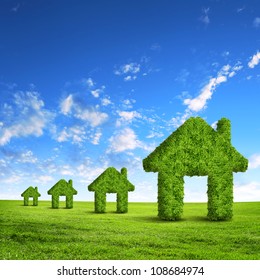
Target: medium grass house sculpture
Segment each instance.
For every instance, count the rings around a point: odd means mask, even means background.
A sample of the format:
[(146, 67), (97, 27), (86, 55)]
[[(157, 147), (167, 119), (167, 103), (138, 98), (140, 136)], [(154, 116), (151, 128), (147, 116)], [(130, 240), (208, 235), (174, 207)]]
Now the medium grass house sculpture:
[(38, 206), (38, 197), (42, 196), (41, 195), (38, 191), (38, 189), (36, 186), (35, 188), (31, 186), (25, 190), (21, 195), (24, 199), (24, 206), (28, 206), (29, 204), (29, 198), (33, 198), (33, 206)]
[(70, 180), (67, 182), (63, 179), (59, 180), (48, 192), (49, 195), (52, 195), (52, 208), (56, 208), (55, 209), (59, 208), (59, 197), (61, 196), (65, 196), (66, 198), (66, 208), (73, 208), (73, 195), (77, 195), (77, 191), (72, 187), (72, 180)]
[(211, 220), (227, 220), (232, 218), (233, 194), (233, 172), (246, 172), (249, 161), (241, 155), (231, 144), (231, 128), (230, 121), (225, 118), (220, 119), (215, 130), (200, 117), (191, 117), (175, 131), (150, 154), (143, 161), (143, 167), (146, 172), (158, 172), (158, 215), (161, 219), (168, 220), (176, 220), (180, 219), (183, 213), (184, 181), (184, 176), (208, 176), (208, 218)]
[(88, 186), (88, 191), (95, 191), (95, 213), (104, 213), (106, 210), (106, 193), (117, 193), (117, 213), (124, 213), (128, 212), (128, 191), (134, 191), (134, 185), (129, 182), (127, 178), (127, 168), (121, 168), (121, 173), (117, 171), (114, 167), (109, 167), (98, 177)]

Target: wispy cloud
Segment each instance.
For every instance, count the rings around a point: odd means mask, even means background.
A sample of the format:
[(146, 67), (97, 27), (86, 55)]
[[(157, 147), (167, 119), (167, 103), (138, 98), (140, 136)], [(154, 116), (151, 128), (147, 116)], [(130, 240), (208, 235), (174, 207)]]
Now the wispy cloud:
[(71, 94), (63, 100), (60, 102), (61, 111), (64, 115), (68, 115), (71, 114), (76, 118), (86, 122), (88, 124), (92, 127), (94, 127), (98, 126), (102, 124), (108, 119), (108, 115), (104, 112), (100, 112), (97, 106), (88, 106), (78, 100)]
[(95, 84), (92, 78), (89, 78), (85, 80), (86, 83), (90, 88), (94, 86)]
[(259, 64), (260, 60), (260, 51), (259, 51), (254, 55), (253, 56), (249, 62), (248, 61), (248, 66), (249, 68), (253, 68)]
[(210, 22), (209, 13), (210, 9), (209, 7), (207, 8), (203, 8), (202, 10), (202, 14), (199, 19), (199, 20), (205, 24), (206, 25), (208, 25)]
[(95, 127), (100, 125), (104, 123), (108, 118), (108, 114), (104, 113), (105, 112), (100, 112), (97, 108), (92, 106), (92, 107), (85, 108), (83, 107), (79, 104), (78, 104), (76, 105), (75, 106), (75, 112), (74, 116), (77, 118), (82, 120), (85, 121), (91, 125), (89, 126)]
[(253, 26), (257, 28), (259, 28), (260, 26), (260, 17), (256, 17), (253, 22)]
[(17, 161), (23, 163), (36, 163), (38, 160), (34, 155), (32, 151), (25, 151), (27, 152), (23, 152), (20, 157)]
[[(38, 92), (32, 91), (22, 92), (24, 91), (20, 91), (15, 93), (13, 101), (12, 99), (12, 104), (4, 104), (2, 114), (3, 112), (2, 121), (0, 127), (0, 145), (4, 145), (8, 143), (12, 138), (25, 137), (31, 135), (38, 137), (42, 135), (44, 130), (53, 118), (54, 114), (44, 108), (44, 102), (40, 98)], [(8, 110), (8, 118), (6, 118), (5, 110)]]
[(113, 104), (112, 103), (109, 97), (104, 97), (106, 98), (102, 98), (101, 101), (101, 105), (106, 106), (111, 105), (109, 104)]
[(190, 72), (186, 69), (182, 69), (179, 74), (175, 80), (175, 81), (183, 83), (187, 83), (186, 82), (190, 74)]
[(120, 125), (128, 123), (126, 124), (128, 124), (132, 122), (134, 120), (138, 118), (141, 118), (142, 117), (140, 113), (136, 111), (118, 111), (118, 115), (121, 117), (117, 120), (116, 125), (116, 126), (120, 126)]
[(95, 145), (98, 145), (101, 137), (102, 135), (101, 131), (97, 131), (95, 134), (91, 135), (91, 143)]
[(256, 154), (252, 155), (249, 159), (249, 169), (254, 169), (260, 167), (260, 154)]
[(236, 9), (237, 13), (240, 13), (245, 10), (245, 6), (244, 6), (240, 8), (237, 8), (237, 11)]
[(74, 144), (79, 144), (86, 140), (87, 139), (86, 136), (85, 128), (81, 126), (74, 126), (67, 128), (68, 127), (64, 127), (62, 131), (59, 133), (58, 134), (56, 138), (58, 142), (64, 142), (71, 141), (73, 145)]
[(39, 177), (35, 179), (35, 183), (36, 182), (40, 183), (44, 185), (54, 181), (55, 180), (52, 176), (46, 175), (43, 175), (39, 176)]
[(227, 81), (227, 79), (231, 74), (231, 78), (235, 73), (241, 69), (242, 68), (234, 67), (231, 72), (231, 67), (230, 65), (226, 65), (222, 67), (222, 68), (218, 73), (216, 77), (211, 78), (208, 83), (204, 86), (199, 95), (195, 98), (191, 99), (189, 98), (184, 100), (184, 104), (187, 105), (189, 110), (196, 112), (198, 112), (205, 108), (207, 104), (207, 102), (212, 96), (217, 86)]
[(141, 69), (141, 65), (139, 63), (133, 62), (131, 63), (126, 64), (119, 66), (121, 67), (117, 67), (114, 72), (115, 75), (122, 76), (124, 77), (124, 81), (131, 81), (136, 79), (137, 78), (137, 74), (139, 73)]
[(207, 102), (211, 99), (213, 94), (218, 86), (223, 83), (225, 83), (228, 79), (234, 77), (238, 71), (239, 71), (243, 68), (240, 62), (238, 62), (232, 67), (228, 64), (223, 66), (220, 70), (215, 77), (210, 78), (206, 85), (201, 89), (200, 93), (197, 97), (193, 98), (188, 98), (184, 99), (183, 104), (187, 106), (184, 113), (182, 114), (180, 113), (175, 117), (170, 120), (169, 125), (174, 125), (172, 126), (177, 127), (186, 121), (192, 114), (197, 113), (206, 108), (207, 106)]
[(20, 3), (17, 3), (16, 5), (11, 8), (11, 11), (16, 13), (17, 11), (18, 13), (18, 9), (19, 10), (21, 6)]
[(64, 115), (66, 115), (70, 113), (73, 105), (73, 97), (71, 93), (70, 95), (69, 95), (63, 100), (62, 101), (60, 105), (61, 111)]
[(160, 44), (156, 43), (155, 43), (153, 44), (152, 45), (150, 48), (152, 51), (158, 51), (158, 52), (162, 50), (160, 49), (162, 49)]
[(164, 136), (165, 135), (161, 132), (157, 132), (153, 130), (149, 133), (150, 134), (145, 137), (149, 139), (152, 138), (160, 138)]
[(125, 109), (129, 109), (133, 108), (133, 107), (136, 102), (136, 100), (134, 99), (126, 99), (122, 101), (122, 104)]
[(130, 73), (132, 74), (136, 74), (136, 73), (140, 72), (140, 64), (136, 63), (128, 63), (130, 64), (125, 64), (121, 66), (117, 69), (116, 69), (114, 73), (117, 75), (121, 75)]

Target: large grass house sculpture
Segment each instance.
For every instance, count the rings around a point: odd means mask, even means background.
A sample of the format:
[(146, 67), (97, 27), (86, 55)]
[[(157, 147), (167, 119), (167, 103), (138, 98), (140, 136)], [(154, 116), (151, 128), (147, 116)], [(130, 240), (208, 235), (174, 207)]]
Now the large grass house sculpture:
[(148, 172), (158, 172), (158, 215), (161, 219), (170, 220), (177, 220), (181, 218), (183, 211), (184, 183), (184, 176), (208, 176), (208, 218), (211, 220), (227, 220), (232, 218), (233, 194), (233, 172), (246, 172), (249, 161), (241, 155), (231, 144), (231, 128), (230, 121), (225, 118), (220, 119), (215, 130), (200, 117), (191, 117), (175, 131), (150, 154), (143, 161), (144, 170)]
[(114, 167), (109, 167), (98, 177), (88, 186), (88, 191), (95, 191), (95, 213), (104, 213), (106, 210), (106, 193), (117, 193), (117, 213), (124, 213), (128, 212), (128, 191), (134, 191), (134, 186), (128, 181), (127, 176), (127, 168), (121, 168), (121, 173), (117, 171)]
[(38, 191), (38, 189), (36, 186), (35, 188), (31, 186), (25, 190), (21, 195), (24, 199), (24, 206), (28, 206), (29, 204), (29, 198), (33, 198), (33, 206), (38, 206), (38, 197), (42, 196), (41, 195)]
[(63, 179), (59, 180), (48, 192), (49, 195), (52, 195), (52, 208), (59, 208), (59, 197), (61, 196), (65, 196), (66, 198), (66, 208), (73, 208), (73, 195), (77, 195), (77, 191), (72, 187), (72, 180), (70, 180), (67, 182)]

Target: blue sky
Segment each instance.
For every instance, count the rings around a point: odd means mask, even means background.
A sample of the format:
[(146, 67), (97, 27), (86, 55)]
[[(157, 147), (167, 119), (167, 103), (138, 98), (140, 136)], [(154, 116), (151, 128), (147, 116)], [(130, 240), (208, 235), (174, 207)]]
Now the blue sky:
[[(222, 117), (230, 118), (232, 125), (232, 145), (249, 160), (248, 172), (234, 174), (234, 201), (260, 201), (260, 112), (259, 108), (260, 94), (260, 1), (187, 1), (148, 0), (136, 1), (120, 0), (70, 1), (15, 1), (1, 0), (0, 5), (0, 166), (0, 199), (20, 199), (20, 194), (30, 185), (38, 187), (43, 199), (50, 199), (46, 191), (60, 179), (73, 179), (74, 186), (78, 191), (77, 200), (93, 200), (93, 193), (88, 192), (87, 186), (110, 165), (119, 170), (127, 166), (129, 179), (136, 187), (135, 192), (129, 194), (129, 201), (157, 201), (157, 174), (143, 172), (142, 160), (158, 145), (187, 119), (192, 116), (200, 116), (213, 126)], [(207, 177), (185, 177), (185, 201), (206, 201)], [(114, 200), (115, 196), (109, 195), (108, 200)]]

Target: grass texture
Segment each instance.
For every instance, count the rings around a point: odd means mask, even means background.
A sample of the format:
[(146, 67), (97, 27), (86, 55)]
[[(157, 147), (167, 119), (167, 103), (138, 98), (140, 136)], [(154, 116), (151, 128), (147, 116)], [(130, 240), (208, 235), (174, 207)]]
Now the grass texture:
[(157, 216), (157, 203), (129, 203), (129, 212), (124, 214), (116, 213), (116, 203), (107, 203), (107, 213), (103, 214), (94, 213), (94, 202), (74, 202), (74, 209), (65, 209), (65, 205), (58, 209), (51, 209), (51, 203), (46, 201), (40, 201), (38, 206), (23, 206), (23, 201), (9, 201), (1, 200), (0, 205), (0, 259), (39, 260), (114, 260), (144, 260), (177, 260), (189, 259), (208, 260), (216, 259), (223, 260), (260, 260), (260, 202), (240, 203), (234, 203), (234, 216), (232, 220), (214, 222), (207, 220), (207, 203), (185, 203), (183, 217), (180, 221), (162, 221)]

